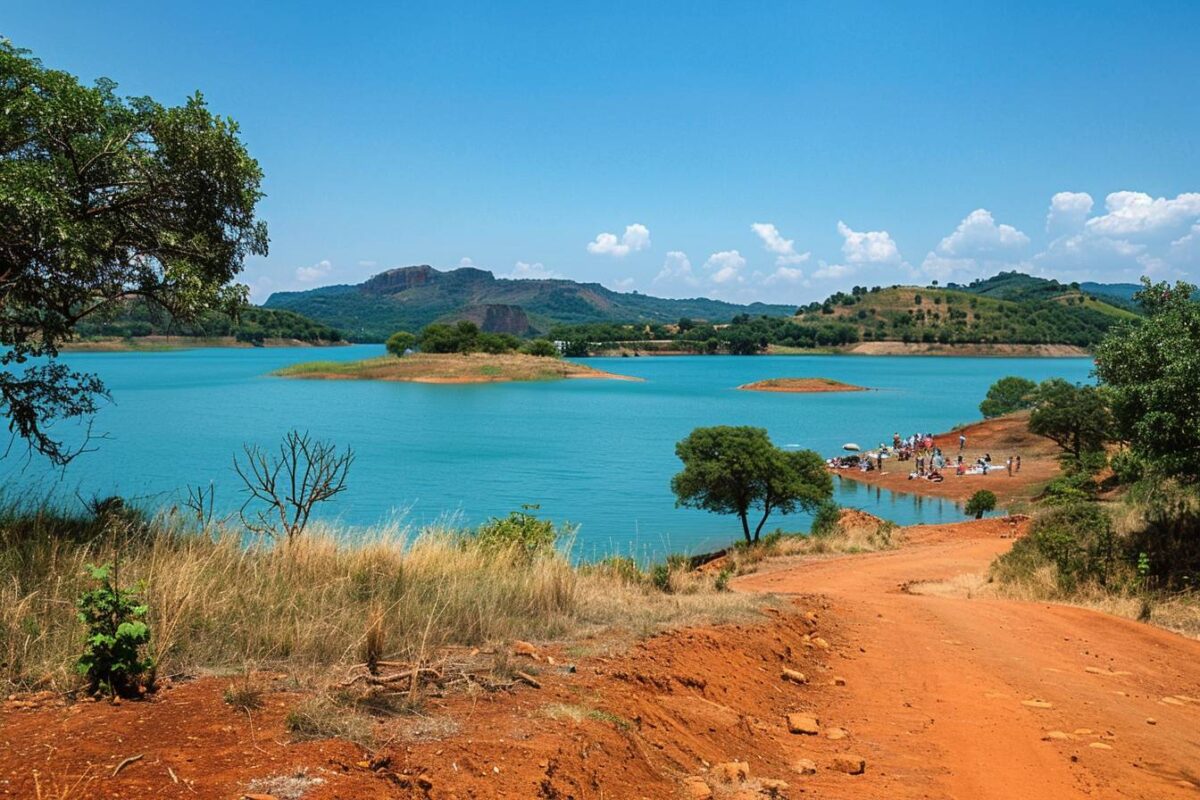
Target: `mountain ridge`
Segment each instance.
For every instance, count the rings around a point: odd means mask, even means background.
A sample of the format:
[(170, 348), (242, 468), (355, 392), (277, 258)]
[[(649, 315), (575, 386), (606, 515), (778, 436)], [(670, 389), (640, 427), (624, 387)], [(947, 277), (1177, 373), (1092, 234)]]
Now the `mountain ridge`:
[(739, 304), (707, 298), (661, 298), (636, 292), (622, 293), (593, 282), (583, 283), (564, 278), (522, 279), (496, 277), (492, 272), (472, 266), (442, 271), (428, 265), (416, 265), (383, 271), (358, 284), (337, 284), (303, 291), (277, 292), (268, 297), (262, 307), (294, 311), (338, 329), (353, 340), (380, 341), (397, 330), (415, 331), (431, 323), (469, 319), (492, 331), (522, 335), (547, 331), (552, 325), (600, 322), (675, 322), (683, 316), (723, 323), (740, 314), (792, 316), (797, 306), (765, 303)]

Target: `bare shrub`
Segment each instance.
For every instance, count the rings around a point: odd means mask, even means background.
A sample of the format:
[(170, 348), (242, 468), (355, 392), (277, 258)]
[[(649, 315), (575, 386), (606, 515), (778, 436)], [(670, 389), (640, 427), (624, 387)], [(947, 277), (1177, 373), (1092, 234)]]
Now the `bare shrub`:
[[(309, 433), (292, 430), (286, 434), (277, 453), (271, 453), (258, 445), (243, 445), (245, 461), (234, 458), (234, 468), (245, 484), (248, 497), (241, 510), (241, 519), (249, 530), (275, 538), (282, 532), (289, 541), (304, 531), (316, 503), (327, 501), (345, 490), (348, 471), (355, 458), (352, 448), (339, 453), (336, 444), (312, 439)], [(255, 504), (265, 504), (248, 517), (246, 509)]]

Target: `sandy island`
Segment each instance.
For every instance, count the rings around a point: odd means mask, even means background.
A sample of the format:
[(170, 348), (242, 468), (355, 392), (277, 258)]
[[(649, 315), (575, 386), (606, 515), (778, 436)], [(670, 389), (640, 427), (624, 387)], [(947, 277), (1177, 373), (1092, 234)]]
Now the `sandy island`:
[[(845, 479), (881, 487), (896, 492), (940, 497), (962, 502), (982, 488), (995, 493), (1001, 505), (1036, 496), (1047, 483), (1060, 473), (1059, 448), (1048, 439), (1031, 434), (1027, 429), (1028, 411), (973, 423), (934, 437), (935, 446), (941, 448), (948, 462), (943, 482), (933, 482), (918, 478), (908, 479), (915, 466), (915, 461), (883, 460), (883, 471), (863, 472), (857, 469), (834, 469), (833, 474)], [(990, 454), (993, 467), (988, 474), (956, 476), (953, 465), (959, 452), (959, 434), (966, 435), (966, 446), (962, 453), (966, 462), (972, 464), (985, 454)], [(1021, 469), (1010, 476), (1005, 466), (1006, 458), (1021, 455)], [(878, 439), (890, 443), (893, 431), (881, 431)], [(876, 442), (863, 443), (864, 447), (873, 448)], [(903, 437), (911, 432), (898, 431)]]
[(414, 354), (399, 358), (390, 355), (365, 360), (346, 362), (325, 361), (307, 362), (284, 368), (272, 374), (282, 377), (333, 380), (368, 380), (447, 384), (460, 384), (583, 379), (641, 380), (603, 371), (565, 360), (519, 354), (491, 355), (477, 354)]
[(868, 391), (865, 387), (845, 383), (831, 379), (816, 377), (804, 378), (773, 378), (737, 386), (738, 390), (768, 392), (801, 393), (851, 392)]

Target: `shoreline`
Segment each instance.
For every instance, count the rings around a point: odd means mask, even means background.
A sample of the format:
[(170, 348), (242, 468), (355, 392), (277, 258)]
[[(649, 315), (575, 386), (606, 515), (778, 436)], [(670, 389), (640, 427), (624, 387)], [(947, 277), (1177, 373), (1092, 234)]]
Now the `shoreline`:
[[(769, 344), (767, 351), (753, 356), (834, 356), (841, 355), (883, 357), (916, 357), (921, 356), (991, 358), (1092, 358), (1092, 352), (1074, 345), (1058, 344), (953, 344), (949, 345), (882, 341), (884, 342), (861, 342), (851, 345), (829, 347), (799, 348)], [(589, 354), (588, 358), (624, 358), (674, 356), (707, 357), (714, 355), (731, 355), (727, 353), (712, 354), (675, 348), (667, 349), (637, 349), (622, 347)]]
[[(964, 502), (977, 490), (986, 489), (995, 493), (1001, 506), (1034, 498), (1046, 483), (1058, 476), (1061, 471), (1058, 461), (1059, 449), (1049, 440), (1030, 434), (1027, 429), (1028, 411), (970, 423), (933, 436), (935, 447), (941, 448), (946, 457), (945, 480), (939, 483), (908, 476), (915, 467), (915, 461), (884, 460), (883, 471), (863, 472), (856, 468), (828, 469), (832, 475), (861, 484), (882, 488), (894, 493), (905, 493)], [(953, 464), (958, 453), (958, 438), (961, 433), (968, 438), (963, 459), (970, 464), (986, 453), (991, 453), (993, 466), (988, 475), (956, 475)], [(1010, 476), (1005, 466), (1005, 459), (1020, 454), (1022, 461), (1021, 469)]]
[(238, 349), (304, 347), (320, 348), (348, 346), (353, 343), (347, 341), (329, 342), (315, 342), (286, 338), (265, 339), (259, 343), (239, 341), (233, 337), (198, 337), (151, 335), (152, 336), (125, 338), (111, 337), (73, 341), (60, 347), (62, 352), (156, 352), (198, 349)]

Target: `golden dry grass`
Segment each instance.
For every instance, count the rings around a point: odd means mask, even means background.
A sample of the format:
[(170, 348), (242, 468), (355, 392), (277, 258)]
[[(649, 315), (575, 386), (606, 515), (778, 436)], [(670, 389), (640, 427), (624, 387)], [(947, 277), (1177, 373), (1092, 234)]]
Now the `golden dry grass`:
[(846, 383), (831, 379), (818, 377), (790, 378), (785, 377), (768, 379), (738, 386), (740, 390), (753, 391), (794, 393), (855, 392), (868, 390), (863, 387)]
[(247, 543), (242, 531), (221, 528), (193, 531), (171, 517), (158, 518), (141, 531), (115, 527), (80, 530), (51, 515), (11, 515), (0, 522), (0, 679), (14, 687), (75, 686), (74, 662), (81, 650), (83, 631), (75, 616), (74, 602), (86, 586), (85, 564), (115, 563), (120, 585), (144, 584), (158, 674), (212, 670), (271, 668), (300, 672), (359, 662), (365, 644), (388, 659), (413, 660), (450, 645), (476, 646), (516, 639), (546, 641), (611, 633), (641, 636), (673, 626), (753, 618), (763, 600), (716, 591), (711, 580), (679, 594), (665, 594), (642, 582), (632, 582), (601, 570), (578, 569), (562, 552), (531, 560), (478, 547), (468, 534), (443, 528), (412, 531), (398, 526), (352, 535), (334, 528), (314, 528), (289, 544)]
[(306, 362), (281, 369), (274, 374), (282, 377), (337, 380), (344, 379), (435, 383), (481, 383), (519, 381), (543, 381), (570, 378), (600, 378), (634, 380), (562, 359), (514, 353), (493, 355), (481, 353), (463, 354), (430, 354), (418, 353), (399, 358), (388, 356), (349, 362), (323, 361)]

